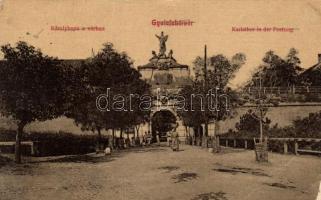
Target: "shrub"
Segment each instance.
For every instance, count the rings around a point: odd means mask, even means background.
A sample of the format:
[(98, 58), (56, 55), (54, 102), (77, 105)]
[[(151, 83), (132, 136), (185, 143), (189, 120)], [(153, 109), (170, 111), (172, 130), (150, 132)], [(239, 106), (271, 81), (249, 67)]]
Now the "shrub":
[[(56, 133), (46, 132), (42, 133), (34, 132), (30, 132), (32, 133), (27, 133), (23, 135), (23, 141), (33, 141), (37, 147), (37, 152), (38, 156), (52, 156), (57, 155), (78, 154), (82, 154), (91, 152), (95, 151), (95, 147), (97, 142), (97, 135), (76, 135), (71, 133), (61, 132)], [(15, 131), (9, 130), (5, 130), (1, 129), (0, 132), (0, 141), (15, 141)], [(105, 137), (102, 137), (101, 141), (104, 146), (107, 146), (109, 140)], [(2, 147), (6, 152), (10, 151), (14, 151), (14, 148), (8, 147)], [(24, 154), (30, 154), (30, 150), (24, 150)]]

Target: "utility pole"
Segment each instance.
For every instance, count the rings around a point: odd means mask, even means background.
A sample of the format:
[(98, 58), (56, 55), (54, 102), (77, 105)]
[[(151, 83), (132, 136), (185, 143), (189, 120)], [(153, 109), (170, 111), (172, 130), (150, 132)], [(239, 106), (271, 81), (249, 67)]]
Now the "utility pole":
[(263, 101), (261, 99), (261, 94), (262, 84), (262, 80), (260, 76), (259, 79), (259, 102), (260, 118), (260, 143), (264, 142), (263, 141), (263, 121), (262, 123), (263, 119), (263, 104), (262, 106)]
[[(207, 71), (207, 47), (205, 44), (204, 51), (204, 80), (205, 90), (206, 92), (208, 88)], [(207, 114), (208, 105), (207, 100), (208, 100), (206, 97), (205, 104), (205, 137), (209, 136), (208, 135), (208, 119), (207, 115), (208, 113)]]
[(205, 44), (204, 49), (204, 81), (206, 87), (207, 85), (207, 47)]

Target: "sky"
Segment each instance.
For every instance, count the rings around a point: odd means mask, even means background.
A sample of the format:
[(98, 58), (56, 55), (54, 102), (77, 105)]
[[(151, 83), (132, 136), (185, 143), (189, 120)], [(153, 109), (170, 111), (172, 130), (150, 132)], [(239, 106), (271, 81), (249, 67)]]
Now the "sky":
[[(241, 1), (231, 0), (218, 0), (214, 1), (202, 0), (197, 1), (185, 0), (165, 0), (161, 1), (135, 0), (111, 0), (107, 1), (97, 0), (90, 1), (86, 0), (31, 0), (27, 1), (19, 0), (12, 1), (6, 0), (0, 0), (0, 45), (8, 43), (14, 45), (17, 41), (22, 40), (41, 49), (46, 54), (63, 59), (79, 59), (86, 58), (92, 55), (92, 51), (97, 52), (105, 42), (112, 42), (118, 51), (127, 53), (133, 60), (136, 67), (147, 63), (153, 49), (158, 52), (158, 39), (154, 36), (162, 31), (169, 36), (167, 43), (167, 50), (172, 49), (174, 58), (180, 63), (192, 66), (192, 61), (198, 56), (203, 56), (204, 45), (207, 45), (208, 55), (222, 54), (230, 58), (236, 53), (241, 52), (245, 54), (247, 58), (246, 64), (242, 67), (232, 82), (234, 86), (240, 85), (246, 81), (261, 62), (263, 55), (269, 50), (274, 50), (278, 55), (285, 57), (291, 47), (298, 49), (300, 58), (302, 62), (302, 67), (307, 68), (317, 63), (317, 54), (321, 52), (321, 0), (269, 0), (245, 0)], [(156, 27), (151, 24), (153, 19), (160, 20), (184, 20), (188, 19), (195, 22), (193, 26), (177, 27)], [(247, 27), (262, 28), (266, 27), (293, 28), (294, 32), (258, 32), (238, 32), (232, 31), (232, 27)], [(52, 31), (50, 26), (63, 26), (84, 27), (93, 26), (104, 27), (104, 31)]]

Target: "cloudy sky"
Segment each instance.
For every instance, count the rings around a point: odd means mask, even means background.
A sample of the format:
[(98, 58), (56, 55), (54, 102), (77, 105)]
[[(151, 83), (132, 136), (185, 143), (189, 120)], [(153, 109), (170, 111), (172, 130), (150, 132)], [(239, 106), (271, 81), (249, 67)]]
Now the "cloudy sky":
[[(19, 0), (14, 1), (0, 0), (0, 44), (13, 43), (22, 40), (40, 48), (44, 53), (64, 59), (86, 58), (92, 55), (92, 48), (96, 53), (105, 42), (112, 42), (118, 51), (125, 51), (135, 62), (136, 66), (146, 63), (151, 56), (151, 50), (158, 51), (158, 42), (155, 35), (163, 31), (170, 36), (166, 45), (168, 49), (173, 49), (175, 57), (179, 63), (191, 65), (194, 58), (203, 55), (203, 48), (207, 43), (209, 55), (221, 53), (229, 57), (239, 52), (245, 53), (247, 57), (247, 63), (242, 68), (233, 82), (234, 86), (243, 83), (261, 62), (265, 52), (271, 49), (281, 56), (285, 56), (291, 47), (297, 48), (304, 68), (310, 67), (317, 62), (317, 54), (321, 52), (321, 1), (306, 0), (260, 1), (247, 1), (225, 0), (208, 1), (204, 0), (198, 1), (168, 0), (158, 1), (136, 0), (103, 1), (75, 0), (31, 0), (27, 1)], [(181, 20), (188, 19), (195, 22), (191, 27), (156, 27), (151, 24), (152, 19), (161, 20)], [(263, 27), (294, 28), (294, 32), (233, 32), (232, 27)], [(95, 26), (104, 27), (105, 31), (52, 31), (50, 26), (77, 26), (82, 27)]]

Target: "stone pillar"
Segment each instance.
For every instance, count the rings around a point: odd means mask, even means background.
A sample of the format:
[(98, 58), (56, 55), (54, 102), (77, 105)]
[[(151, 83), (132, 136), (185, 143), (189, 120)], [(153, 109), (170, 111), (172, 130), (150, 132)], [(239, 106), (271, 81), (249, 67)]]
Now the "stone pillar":
[(160, 138), (158, 134), (156, 135), (157, 145), (160, 146)]
[(244, 147), (246, 150), (248, 145), (247, 144), (247, 140), (245, 138), (244, 143)]
[(225, 139), (225, 146), (228, 147), (228, 139)]
[(236, 138), (235, 140), (234, 138), (233, 143), (234, 148), (236, 148)]
[(298, 142), (296, 141), (294, 141), (294, 151), (295, 155), (298, 155)]
[(208, 137), (207, 136), (203, 136), (202, 139), (202, 147), (203, 147), (207, 148), (208, 146), (207, 145), (208, 141)]
[(218, 136), (215, 137), (216, 143), (216, 152), (220, 152), (221, 151), (220, 142), (220, 137)]
[(288, 152), (288, 145), (286, 141), (284, 143), (284, 154), (287, 154)]
[(31, 152), (31, 156), (35, 155), (34, 154), (34, 145), (32, 141), (30, 144)]

